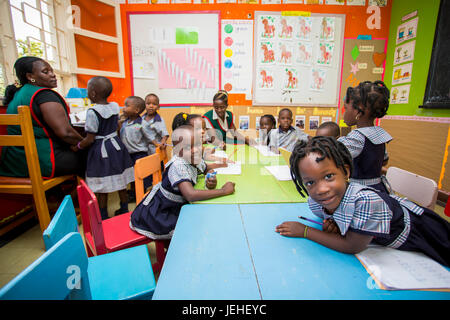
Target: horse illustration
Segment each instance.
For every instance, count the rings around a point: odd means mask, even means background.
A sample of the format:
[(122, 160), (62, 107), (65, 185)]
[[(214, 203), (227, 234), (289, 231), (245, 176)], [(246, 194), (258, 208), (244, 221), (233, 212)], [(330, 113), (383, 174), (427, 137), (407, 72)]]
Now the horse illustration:
[(288, 70), (287, 71), (288, 79), (288, 83), (286, 87), (286, 88), (290, 88), (292, 89), (297, 87), (298, 78), (294, 77), (292, 71)]
[(274, 52), (273, 50), (269, 50), (266, 44), (262, 44), (261, 48), (264, 52), (264, 58), (263, 63), (267, 63), (272, 62), (275, 60), (274, 56)]
[(282, 30), (280, 36), (281, 37), (285, 36), (285, 38), (291, 38), (292, 36), (293, 27), (287, 24), (286, 18), (281, 20)]
[(263, 88), (265, 87), (269, 88), (272, 87), (273, 83), (273, 78), (272, 76), (268, 76), (266, 70), (262, 70), (260, 73), (260, 74), (262, 77), (263, 82), (261, 87)]
[(286, 46), (284, 44), (282, 45), (281, 46), (281, 53), (280, 62), (285, 63), (287, 64), (291, 62), (292, 53), (291, 52), (286, 50)]
[(307, 38), (311, 31), (310, 27), (306, 25), (306, 23), (304, 19), (301, 19), (300, 22), (300, 37), (305, 38)]
[(299, 46), (300, 56), (301, 57), (300, 61), (305, 62), (309, 61), (311, 57), (311, 55), (310, 53), (306, 51), (306, 48), (304, 44), (302, 44)]
[(266, 18), (262, 20), (262, 24), (264, 25), (264, 30), (263, 37), (267, 37), (271, 38), (275, 36), (275, 27), (274, 25), (270, 25), (268, 20)]
[(314, 71), (313, 72), (313, 79), (314, 83), (313, 87), (316, 89), (322, 89), (324, 84), (324, 79), (321, 77), (320, 76), (318, 71), (316, 70)]
[(321, 62), (324, 64), (329, 64), (331, 57), (331, 56), (330, 52), (327, 52), (325, 44), (320, 44), (321, 58)]
[(322, 23), (321, 35), (323, 39), (327, 39), (331, 36), (332, 32), (332, 28), (329, 26), (328, 26), (326, 18), (323, 18)]

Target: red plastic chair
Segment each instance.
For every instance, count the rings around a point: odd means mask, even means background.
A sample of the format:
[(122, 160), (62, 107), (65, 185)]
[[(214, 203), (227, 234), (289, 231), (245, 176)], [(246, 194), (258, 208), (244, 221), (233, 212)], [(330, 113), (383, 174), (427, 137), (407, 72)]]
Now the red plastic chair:
[(445, 215), (449, 216), (450, 218), (450, 196), (449, 196), (445, 207), (444, 210)]
[[(131, 212), (123, 214), (104, 220), (102, 220), (96, 197), (83, 180), (80, 180), (80, 185), (76, 186), (79, 200), (83, 229), (87, 250), (88, 256), (99, 255), (149, 243), (153, 240), (130, 229), (129, 225)], [(164, 242), (160, 241), (155, 241), (157, 260), (152, 266), (155, 273), (161, 270), (164, 260)]]

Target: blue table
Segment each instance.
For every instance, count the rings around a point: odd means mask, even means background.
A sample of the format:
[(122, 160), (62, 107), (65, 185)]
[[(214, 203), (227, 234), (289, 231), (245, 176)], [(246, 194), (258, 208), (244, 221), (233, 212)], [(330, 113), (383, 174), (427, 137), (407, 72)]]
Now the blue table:
[[(354, 255), (339, 253), (306, 239), (284, 237), (275, 232), (275, 226), (285, 221), (298, 221), (298, 214), (317, 220), (305, 203), (282, 203), (284, 204), (187, 205), (182, 208), (172, 241), (154, 294), (153, 299), (248, 299), (252, 300), (267, 299), (319, 299), (361, 299), (374, 300), (387, 299), (391, 300), (414, 299), (450, 299), (450, 292), (418, 291), (390, 291), (374, 288), (371, 277)], [(319, 227), (313, 223), (305, 222), (312, 227)]]

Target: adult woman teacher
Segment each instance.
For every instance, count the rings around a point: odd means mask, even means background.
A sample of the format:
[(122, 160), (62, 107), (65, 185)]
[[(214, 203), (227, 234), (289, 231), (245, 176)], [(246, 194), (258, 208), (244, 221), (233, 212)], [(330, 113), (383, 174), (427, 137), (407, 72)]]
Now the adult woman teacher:
[[(225, 90), (220, 90), (213, 96), (213, 109), (205, 113), (203, 117), (206, 121), (206, 127), (208, 131), (208, 135), (212, 138), (210, 142), (219, 145), (225, 146), (227, 132), (229, 132), (233, 135), (235, 144), (237, 139), (243, 141), (247, 144), (253, 142), (247, 137), (243, 137), (236, 129), (234, 122), (234, 116), (232, 112), (227, 110), (228, 104), (228, 94)], [(214, 139), (216, 138), (220, 139), (219, 143)]]
[[(20, 85), (9, 85), (6, 89), (4, 103), (7, 107), (6, 114), (18, 114), (18, 106), (25, 105), (30, 106), (33, 128), (42, 176), (48, 178), (69, 174), (77, 174), (84, 177), (86, 163), (85, 152), (73, 152), (70, 147), (78, 144), (84, 138), (71, 126), (68, 114), (68, 107), (64, 99), (56, 92), (51, 89), (57, 87), (57, 80), (52, 68), (45, 60), (35, 57), (21, 57), (13, 64)], [(28, 177), (28, 171), (24, 149), (20, 147), (3, 147), (0, 168), (0, 175), (19, 177)], [(17, 134), (21, 128), (17, 126), (8, 126), (7, 130), (9, 135)]]

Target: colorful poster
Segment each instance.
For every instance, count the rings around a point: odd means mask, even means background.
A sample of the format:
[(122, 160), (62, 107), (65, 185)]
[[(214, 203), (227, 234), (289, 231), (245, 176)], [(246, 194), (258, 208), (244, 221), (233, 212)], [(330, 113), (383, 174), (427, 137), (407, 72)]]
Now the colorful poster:
[(283, 0), (283, 2), (282, 0), (283, 4), (303, 4), (303, 0)]
[(323, 4), (323, 0), (305, 0), (305, 4), (312, 5)]
[(319, 120), (320, 116), (310, 116), (309, 119), (309, 130), (314, 130), (318, 129), (319, 125)]
[(293, 58), (294, 44), (291, 42), (284, 41), (278, 43), (278, 52), (280, 53), (275, 56), (279, 57), (277, 62), (282, 65), (291, 65), (292, 63)]
[(412, 77), (412, 71), (413, 63), (409, 63), (407, 64), (401, 65), (394, 67), (392, 79), (392, 85), (410, 82)]
[(262, 89), (268, 89), (272, 90), (274, 87), (274, 72), (273, 68), (269, 67), (260, 67), (257, 71), (257, 88)]
[(295, 126), (302, 130), (306, 129), (305, 128), (305, 115), (296, 115), (295, 118)]
[(261, 4), (281, 4), (281, 0), (261, 0)]
[(269, 41), (261, 41), (258, 47), (259, 51), (259, 55), (257, 55), (261, 58), (259, 59), (258, 63), (263, 64), (274, 64), (275, 62), (275, 54), (273, 42)]
[(240, 116), (239, 117), (239, 129), (242, 130), (248, 130), (249, 128), (249, 119), (250, 119), (248, 115), (242, 115)]
[(275, 37), (276, 25), (276, 18), (275, 16), (265, 15), (261, 15), (263, 16), (259, 16), (258, 21), (259, 25), (258, 30), (260, 30), (259, 37), (265, 39), (263, 38), (271, 39)]
[(307, 17), (299, 16), (298, 19), (298, 26), (296, 36), (298, 38), (301, 40), (311, 40), (312, 17)]
[(401, 63), (410, 61), (414, 59), (415, 45), (416, 41), (414, 40), (413, 40), (397, 47), (395, 50), (394, 55), (394, 65)]
[(316, 61), (318, 65), (326, 66), (330, 66), (333, 55), (334, 48), (335, 44), (332, 42), (320, 42), (319, 45), (319, 55)]
[(345, 3), (345, 1), (343, 0), (325, 0), (325, 4), (330, 5), (344, 5)]
[(277, 30), (278, 37), (281, 39), (291, 39), (293, 38), (293, 34), (295, 23), (295, 17), (285, 16), (281, 16)]
[(352, 6), (365, 6), (366, 4), (366, 0), (347, 0), (347, 5)]
[(399, 44), (407, 40), (409, 40), (415, 38), (417, 34), (418, 20), (420, 18), (416, 17), (418, 18), (413, 19), (402, 24), (398, 26), (397, 30), (396, 39), (396, 44)]
[(406, 84), (408, 85), (397, 86), (392, 88), (391, 91), (390, 100), (390, 104), (406, 104), (409, 102), (410, 84)]
[(307, 41), (297, 42), (297, 50), (298, 48), (297, 58), (296, 62), (302, 65), (311, 65), (312, 59), (312, 43)]
[(335, 40), (334, 39), (335, 22), (335, 18), (333, 17), (323, 17), (322, 20), (321, 25), (320, 40), (331, 41)]
[(310, 90), (321, 91), (324, 89), (326, 78), (326, 71), (322, 69), (317, 68), (313, 68), (311, 71)]
[(253, 21), (249, 20), (221, 20), (222, 29), (221, 39), (222, 41), (222, 61), (229, 61), (228, 65), (232, 66), (228, 68), (222, 68), (222, 85), (225, 90), (231, 93), (246, 93), (247, 99), (251, 99), (252, 85), (252, 70), (253, 48), (252, 43), (247, 40), (253, 36)]
[(283, 84), (283, 90), (296, 91), (297, 91), (299, 87), (299, 83), (298, 72), (296, 68), (289, 68), (285, 68), (285, 70)]
[(371, 6), (376, 6), (383, 7), (387, 5), (387, 1), (389, 0), (369, 0), (369, 1), (368, 5)]

